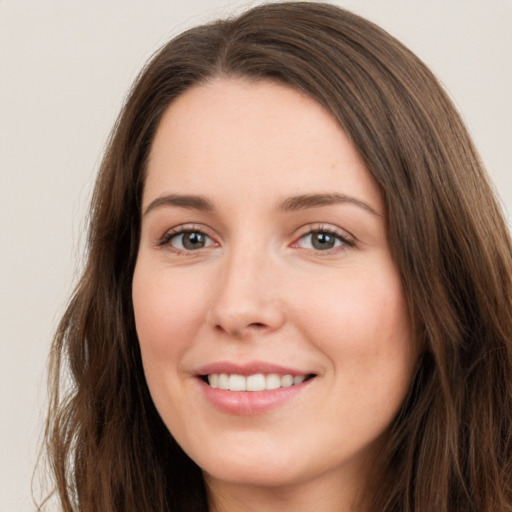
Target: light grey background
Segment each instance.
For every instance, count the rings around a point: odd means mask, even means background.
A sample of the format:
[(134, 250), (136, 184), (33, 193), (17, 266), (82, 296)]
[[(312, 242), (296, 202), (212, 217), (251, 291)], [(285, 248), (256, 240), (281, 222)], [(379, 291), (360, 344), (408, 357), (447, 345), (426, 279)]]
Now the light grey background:
[[(86, 207), (104, 143), (129, 86), (143, 62), (171, 36), (188, 27), (257, 3), (219, 0), (110, 0), (0, 0), (0, 225), (1, 229), (0, 274), (0, 512), (27, 512), (36, 509), (31, 501), (30, 482), (43, 423), (46, 396), (45, 369), (50, 341), (80, 267)], [(512, 159), (512, 0), (341, 0), (334, 2), (376, 21), (416, 52), (442, 80), (463, 115), (507, 209), (512, 212), (512, 179), (509, 166)]]

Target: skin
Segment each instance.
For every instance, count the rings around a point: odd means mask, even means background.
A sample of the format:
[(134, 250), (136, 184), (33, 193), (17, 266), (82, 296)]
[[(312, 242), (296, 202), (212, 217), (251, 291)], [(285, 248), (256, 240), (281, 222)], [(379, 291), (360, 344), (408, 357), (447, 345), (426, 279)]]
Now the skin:
[[(156, 407), (173, 436), (202, 469), (209, 493), (211, 511), (313, 510), (318, 511), (350, 510), (409, 388), (417, 357), (411, 338), (409, 314), (400, 279), (388, 245), (383, 197), (353, 146), (331, 115), (312, 99), (288, 87), (268, 82), (252, 82), (238, 79), (218, 78), (189, 90), (171, 104), (160, 123), (152, 148), (143, 198), (143, 217), (140, 247), (133, 279), (133, 303), (146, 379)], [(220, 410), (208, 400), (196, 372), (201, 366), (222, 360), (240, 364), (257, 360), (275, 363), (316, 375), (280, 405), (256, 414), (237, 414)], [(183, 250), (183, 236), (174, 232), (181, 229), (205, 233), (205, 246)], [(174, 204), (160, 198), (172, 194), (200, 196), (208, 201), (210, 209), (197, 208), (197, 201)], [(313, 205), (288, 198), (308, 194), (338, 194), (338, 200)], [(332, 232), (333, 247), (314, 246), (312, 231)]]

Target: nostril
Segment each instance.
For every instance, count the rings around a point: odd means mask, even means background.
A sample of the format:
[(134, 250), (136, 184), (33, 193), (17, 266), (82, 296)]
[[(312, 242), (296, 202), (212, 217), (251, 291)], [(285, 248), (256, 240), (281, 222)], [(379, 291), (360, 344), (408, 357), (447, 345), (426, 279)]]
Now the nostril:
[(253, 335), (256, 331), (262, 331), (268, 326), (264, 323), (260, 322), (253, 322), (242, 327), (242, 329), (229, 329), (220, 324), (215, 325), (215, 330), (227, 334), (236, 338), (241, 338), (247, 335), (249, 335), (252, 331)]

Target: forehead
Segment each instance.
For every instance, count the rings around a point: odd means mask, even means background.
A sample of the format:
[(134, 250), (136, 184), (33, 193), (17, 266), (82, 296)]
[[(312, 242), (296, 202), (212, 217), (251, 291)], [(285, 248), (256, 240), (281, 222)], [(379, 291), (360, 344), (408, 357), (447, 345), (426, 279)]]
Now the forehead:
[(379, 191), (356, 150), (333, 116), (314, 100), (291, 87), (271, 82), (219, 78), (210, 82), (191, 88), (173, 102), (163, 116), (154, 140), (149, 160), (145, 202), (163, 192), (198, 192), (189, 189), (194, 188), (205, 194), (235, 195), (250, 191), (251, 195), (274, 193), (284, 195), (308, 193), (314, 190), (348, 193), (370, 199), (379, 210), (382, 202)]

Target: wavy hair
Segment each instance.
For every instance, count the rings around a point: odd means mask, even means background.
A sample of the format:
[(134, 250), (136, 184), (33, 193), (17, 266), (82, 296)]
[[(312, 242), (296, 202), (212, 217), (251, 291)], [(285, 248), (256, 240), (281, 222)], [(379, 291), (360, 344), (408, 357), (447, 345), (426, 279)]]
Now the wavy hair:
[(234, 18), (192, 28), (169, 42), (152, 58), (137, 78), (114, 128), (98, 176), (91, 205), (86, 267), (57, 331), (52, 348), (50, 370), (51, 399), (46, 431), (46, 447), (63, 512), (207, 511), (207, 499), (201, 471), (179, 447), (159, 417), (146, 386), (134, 324), (131, 284), (140, 235), (141, 200), (147, 159), (159, 121), (170, 103), (187, 89), (219, 76), (274, 81), (304, 92), (327, 109), (350, 138), (382, 192), (387, 207), (389, 242), (402, 280), (413, 321), (414, 339), (423, 353), (407, 399), (391, 426), (390, 440), (378, 460), (364, 495), (362, 509), (383, 512), (512, 512), (512, 249), (508, 231), (482, 164), (454, 106), (426, 66), (397, 40), (370, 22), (337, 7), (323, 3), (289, 2), (260, 5)]

